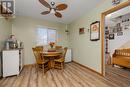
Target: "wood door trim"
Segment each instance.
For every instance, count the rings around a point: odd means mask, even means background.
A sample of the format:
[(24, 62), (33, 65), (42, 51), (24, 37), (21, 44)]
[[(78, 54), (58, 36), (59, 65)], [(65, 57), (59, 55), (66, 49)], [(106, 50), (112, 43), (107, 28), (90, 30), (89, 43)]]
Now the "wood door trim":
[(105, 76), (105, 60), (104, 62), (105, 59), (105, 55), (104, 57), (105, 49), (104, 51), (105, 47), (104, 49), (105, 42), (104, 44), (105, 38), (104, 32), (105, 24), (105, 16), (111, 13), (121, 9), (128, 6), (129, 4), (130, 6), (130, 0), (127, 1), (122, 3), (116, 6), (115, 6), (108, 10), (102, 13), (101, 14), (101, 22), (100, 27), (101, 25), (100, 29), (101, 27), (101, 72), (102, 76)]

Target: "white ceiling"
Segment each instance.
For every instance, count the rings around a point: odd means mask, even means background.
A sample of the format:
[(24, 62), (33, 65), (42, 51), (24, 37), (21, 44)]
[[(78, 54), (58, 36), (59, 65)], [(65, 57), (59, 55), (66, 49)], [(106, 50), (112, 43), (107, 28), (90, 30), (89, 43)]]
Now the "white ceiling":
[[(16, 9), (15, 7), (16, 11), (16, 15), (25, 16), (27, 16), (37, 18), (46, 20), (51, 21), (65, 23), (67, 24), (72, 22), (73, 21), (77, 19), (81, 16), (90, 11), (103, 1), (105, 0), (52, 0), (56, 2), (56, 4), (61, 3), (66, 3), (68, 6), (69, 7), (65, 10), (60, 12), (64, 15), (63, 16), (61, 19), (56, 17), (52, 14), (44, 15), (39, 14), (44, 11), (49, 10), (45, 7), (40, 3), (39, 4), (39, 0), (15, 0), (16, 2)], [(51, 0), (45, 0), (48, 2), (53, 1)]]

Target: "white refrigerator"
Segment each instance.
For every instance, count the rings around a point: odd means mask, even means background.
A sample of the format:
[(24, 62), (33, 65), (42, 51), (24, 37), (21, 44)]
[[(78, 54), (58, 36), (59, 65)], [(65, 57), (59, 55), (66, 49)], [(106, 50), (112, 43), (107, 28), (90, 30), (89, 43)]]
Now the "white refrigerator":
[(15, 49), (13, 50), (3, 50), (2, 53), (2, 62), (3, 66), (2, 69), (3, 67), (2, 73), (4, 78), (5, 77), (15, 75), (19, 75), (19, 74), (21, 71), (23, 67), (23, 50), (21, 49)]

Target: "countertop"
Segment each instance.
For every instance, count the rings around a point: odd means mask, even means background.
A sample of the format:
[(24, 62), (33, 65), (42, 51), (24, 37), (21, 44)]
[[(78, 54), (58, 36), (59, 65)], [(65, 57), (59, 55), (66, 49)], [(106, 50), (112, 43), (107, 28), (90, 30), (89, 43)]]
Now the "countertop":
[(15, 49), (4, 49), (1, 51), (7, 51), (16, 50), (20, 50), (24, 48), (17, 48)]

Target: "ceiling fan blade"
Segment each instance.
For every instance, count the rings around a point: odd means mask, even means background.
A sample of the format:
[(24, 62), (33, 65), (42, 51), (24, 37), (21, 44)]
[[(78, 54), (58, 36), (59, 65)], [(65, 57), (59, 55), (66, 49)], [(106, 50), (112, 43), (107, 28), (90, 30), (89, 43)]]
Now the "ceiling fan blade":
[(45, 7), (50, 8), (52, 7), (44, 0), (39, 0), (39, 2), (45, 6)]
[(65, 10), (68, 6), (65, 4), (60, 4), (56, 6), (56, 10), (61, 11), (61, 10)]
[(55, 15), (56, 17), (61, 18), (62, 18), (62, 14), (58, 12), (56, 12)]
[(45, 11), (40, 14), (44, 15), (49, 14), (51, 12), (49, 11)]

